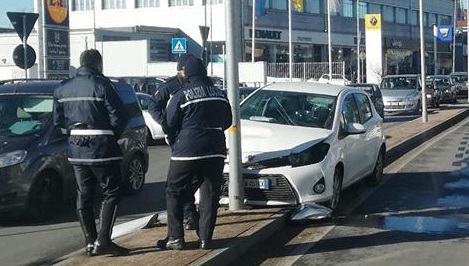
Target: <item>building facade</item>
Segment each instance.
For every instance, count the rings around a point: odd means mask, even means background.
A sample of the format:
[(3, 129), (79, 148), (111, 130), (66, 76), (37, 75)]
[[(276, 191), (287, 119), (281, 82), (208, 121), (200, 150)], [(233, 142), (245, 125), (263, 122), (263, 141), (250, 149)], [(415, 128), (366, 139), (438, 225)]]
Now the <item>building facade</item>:
[[(223, 61), (226, 29), (224, 0), (69, 0), (70, 22), (70, 48), (70, 64), (77, 66), (79, 52), (85, 48), (94, 47), (98, 44), (110, 42), (122, 42), (146, 39), (149, 48), (146, 52), (147, 63), (174, 61), (177, 56), (171, 52), (171, 38), (183, 37), (188, 39), (187, 52), (201, 56), (205, 46), (207, 57), (210, 61)], [(331, 13), (331, 40), (332, 60), (345, 62), (347, 74), (351, 74), (357, 69), (357, 60), (361, 58), (363, 66), (370, 59), (366, 57), (364, 25), (365, 14), (382, 14), (383, 58), (383, 74), (416, 73), (420, 70), (420, 51), (419, 0), (339, 0), (339, 4)], [(253, 0), (238, 0), (241, 7), (241, 13), (239, 29), (241, 38), (239, 42), (243, 55), (242, 61), (252, 61), (252, 36), (255, 35), (254, 61), (266, 61), (270, 63), (289, 63), (289, 25), (288, 0), (265, 0), (265, 14), (254, 19), (255, 29), (253, 34)], [(293, 62), (328, 62), (328, 47), (327, 0), (303, 0), (302, 13), (292, 8), (292, 30)], [(452, 25), (454, 21), (456, 0), (425, 0), (423, 22), (428, 73), (433, 73), (434, 51), (437, 50), (438, 71), (442, 73), (452, 72), (452, 44), (437, 42), (436, 50), (433, 45), (432, 25)], [(201, 28), (210, 28), (205, 41), (201, 33)], [(360, 48), (358, 52), (357, 41), (360, 37)], [(39, 0), (35, 0), (36, 11)], [(359, 31), (357, 35), (357, 13)]]

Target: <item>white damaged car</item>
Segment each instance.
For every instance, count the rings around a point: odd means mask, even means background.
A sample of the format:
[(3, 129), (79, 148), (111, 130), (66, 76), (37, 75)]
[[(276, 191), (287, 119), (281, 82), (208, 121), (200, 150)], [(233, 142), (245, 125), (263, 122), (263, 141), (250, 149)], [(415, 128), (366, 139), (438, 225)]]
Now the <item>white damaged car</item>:
[[(371, 184), (378, 184), (382, 178), (386, 148), (381, 116), (377, 112), (367, 93), (361, 90), (345, 86), (306, 82), (276, 83), (268, 85), (256, 91), (240, 105), (241, 131), (242, 173), (245, 201), (246, 205), (283, 206), (299, 206), (303, 212), (297, 215), (303, 218), (308, 215), (304, 208), (309, 204), (318, 207), (317, 203), (327, 206), (333, 211), (337, 209), (341, 191), (352, 184), (366, 177)], [(224, 171), (225, 182), (221, 202), (227, 202), (228, 191), (229, 163), (227, 160)]]

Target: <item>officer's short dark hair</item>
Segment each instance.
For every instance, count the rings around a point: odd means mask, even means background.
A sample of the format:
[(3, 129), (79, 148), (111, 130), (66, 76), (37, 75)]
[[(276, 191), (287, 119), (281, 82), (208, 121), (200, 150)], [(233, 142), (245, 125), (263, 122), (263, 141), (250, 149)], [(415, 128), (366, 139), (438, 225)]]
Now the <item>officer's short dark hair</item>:
[(91, 68), (97, 70), (99, 70), (103, 62), (102, 57), (99, 51), (95, 49), (90, 49), (82, 52), (80, 56), (80, 66)]

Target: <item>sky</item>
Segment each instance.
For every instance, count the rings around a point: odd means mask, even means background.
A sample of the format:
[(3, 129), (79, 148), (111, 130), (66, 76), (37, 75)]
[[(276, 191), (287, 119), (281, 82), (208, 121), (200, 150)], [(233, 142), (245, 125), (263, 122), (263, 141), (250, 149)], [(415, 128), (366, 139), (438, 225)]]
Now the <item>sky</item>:
[(11, 23), (6, 14), (6, 12), (34, 12), (34, 0), (0, 0), (0, 27), (9, 28), (13, 28), (12, 24)]

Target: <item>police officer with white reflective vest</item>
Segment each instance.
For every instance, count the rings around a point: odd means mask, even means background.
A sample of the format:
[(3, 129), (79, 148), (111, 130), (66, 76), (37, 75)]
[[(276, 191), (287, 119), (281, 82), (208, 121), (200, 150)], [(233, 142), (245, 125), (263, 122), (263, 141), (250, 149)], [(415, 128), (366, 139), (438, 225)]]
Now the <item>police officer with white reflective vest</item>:
[(232, 123), (231, 107), (225, 93), (221, 90), (214, 86), (207, 73), (204, 63), (199, 58), (189, 57), (184, 67), (186, 77), (182, 87), (171, 98), (166, 109), (165, 119), (170, 133), (171, 157), (168, 173), (166, 189), (168, 222), (168, 239), (166, 249), (181, 249), (185, 248), (183, 222), (183, 214), (184, 204), (190, 201), (193, 196), (193, 183), (200, 183), (199, 220), (197, 232), (199, 239), (199, 249), (210, 249), (216, 221), (218, 205), (223, 179), (223, 167), (227, 152), (224, 132)]
[[(88, 256), (108, 254), (119, 255), (126, 255), (130, 250), (119, 246), (111, 241), (111, 233), (116, 217), (119, 198), (120, 170), (120, 162), (122, 158), (122, 152), (117, 142), (127, 123), (124, 104), (119, 97), (111, 81), (102, 74), (103, 60), (98, 50), (90, 49), (83, 52), (80, 57), (80, 64), (75, 77), (63, 81), (54, 93), (54, 124), (69, 133), (68, 146), (68, 160), (73, 166), (77, 184), (77, 213), (86, 241), (86, 252)], [(103, 197), (100, 210), (99, 233), (96, 229), (95, 215), (93, 208), (94, 190), (98, 183), (102, 189)]]
[[(168, 100), (180, 89), (184, 81), (185, 73), (184, 66), (188, 58), (195, 56), (189, 54), (184, 54), (179, 57), (177, 63), (177, 74), (174, 76), (167, 79), (166, 82), (160, 85), (158, 89), (153, 96), (153, 100), (150, 104), (148, 110), (151, 115), (156, 122), (161, 125), (163, 131), (166, 135), (166, 142), (172, 142), (169, 138), (175, 136), (169, 133), (164, 117)], [(191, 201), (184, 206), (185, 228), (188, 230), (195, 230), (199, 219), (195, 204), (195, 197)], [(166, 242), (161, 242), (159, 246), (165, 247)], [(194, 186), (198, 186), (195, 183)]]

